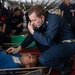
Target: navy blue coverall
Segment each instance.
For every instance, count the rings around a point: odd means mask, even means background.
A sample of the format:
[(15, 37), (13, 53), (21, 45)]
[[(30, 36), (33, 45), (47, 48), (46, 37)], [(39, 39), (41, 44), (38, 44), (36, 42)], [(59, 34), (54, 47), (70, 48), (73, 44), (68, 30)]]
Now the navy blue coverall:
[(65, 62), (66, 58), (68, 58), (74, 55), (75, 51), (75, 43), (73, 42), (66, 42), (62, 43), (63, 40), (70, 40), (74, 39), (74, 36), (70, 28), (67, 24), (65, 20), (61, 17), (55, 14), (51, 14), (47, 12), (46, 13), (45, 20), (43, 24), (42, 23), (41, 27), (34, 30), (34, 34), (32, 35), (30, 34), (21, 44), (22, 47), (25, 48), (33, 41), (35, 41), (38, 48), (41, 52), (41, 54), (39, 58), (39, 62), (44, 66), (52, 67), (56, 69), (60, 68), (59, 69), (63, 67), (63, 65)]

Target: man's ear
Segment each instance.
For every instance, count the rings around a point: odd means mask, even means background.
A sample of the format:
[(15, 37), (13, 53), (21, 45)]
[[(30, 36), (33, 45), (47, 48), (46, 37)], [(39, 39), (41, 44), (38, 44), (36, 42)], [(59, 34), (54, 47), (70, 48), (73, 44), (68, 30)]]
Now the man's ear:
[(45, 16), (42, 15), (39, 17), (43, 18)]
[(44, 18), (45, 18), (42, 14), (41, 16), (41, 18), (44, 22)]

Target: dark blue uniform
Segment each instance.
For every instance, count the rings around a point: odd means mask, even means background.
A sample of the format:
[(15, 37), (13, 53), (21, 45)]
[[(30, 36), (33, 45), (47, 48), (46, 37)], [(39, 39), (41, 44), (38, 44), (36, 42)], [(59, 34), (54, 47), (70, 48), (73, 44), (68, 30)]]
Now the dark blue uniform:
[(64, 6), (64, 2), (59, 5), (59, 9), (62, 11)]
[[(71, 24), (71, 27), (75, 35), (75, 12), (72, 12)], [(75, 2), (72, 6), (72, 9), (75, 10)]]
[(33, 41), (35, 41), (38, 48), (42, 53), (39, 58), (40, 63), (45, 66), (56, 68), (56, 69), (59, 68), (59, 69), (62, 68), (63, 65), (66, 59), (67, 58), (72, 57), (75, 52), (75, 43), (73, 42), (69, 42), (71, 43), (66, 42), (62, 43), (63, 40), (69, 40), (74, 39), (74, 36), (70, 28), (67, 24), (65, 20), (59, 16), (55, 14), (51, 14), (47, 12), (46, 15), (45, 21), (44, 22), (40, 28), (36, 29), (35, 30), (33, 35), (30, 34), (23, 42), (21, 45), (24, 49), (25, 48)]
[(20, 14), (20, 16), (16, 16), (14, 17), (12, 13), (11, 15), (7, 16), (6, 21), (5, 19), (6, 28), (5, 32), (7, 35), (11, 33), (12, 30), (16, 30), (15, 34), (13, 35), (18, 35), (22, 32), (23, 28), (23, 25), (20, 25), (22, 26), (18, 28), (17, 25), (23, 22), (23, 18)]
[(10, 68), (21, 68), (23, 66), (21, 64), (15, 63), (12, 57), (12, 56), (20, 58), (21, 55), (17, 53), (15, 54), (5, 54), (5, 52), (2, 48), (2, 51), (0, 51), (0, 69), (4, 69), (7, 68), (5, 69)]
[(63, 4), (62, 11), (64, 11), (64, 13), (63, 17), (67, 22), (69, 25), (71, 22), (70, 23), (72, 14), (70, 11), (72, 8), (72, 4), (69, 5), (69, 6), (65, 4)]

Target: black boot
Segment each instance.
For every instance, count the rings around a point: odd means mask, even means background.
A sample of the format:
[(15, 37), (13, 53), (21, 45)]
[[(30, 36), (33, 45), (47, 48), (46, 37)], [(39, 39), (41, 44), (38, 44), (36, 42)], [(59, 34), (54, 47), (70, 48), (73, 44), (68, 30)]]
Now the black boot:
[(72, 71), (72, 68), (74, 63), (74, 59), (73, 58), (69, 58), (71, 59), (67, 60), (62, 70), (61, 72), (60, 70), (60, 75), (71, 75)]

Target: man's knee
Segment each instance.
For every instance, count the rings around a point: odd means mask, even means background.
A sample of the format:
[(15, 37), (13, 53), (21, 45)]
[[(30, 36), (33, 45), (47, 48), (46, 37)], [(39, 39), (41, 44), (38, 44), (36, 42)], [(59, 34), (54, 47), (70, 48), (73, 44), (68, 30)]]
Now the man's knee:
[(46, 66), (46, 62), (47, 63), (45, 58), (42, 56), (40, 56), (39, 58), (39, 62), (42, 63), (40, 64)]

